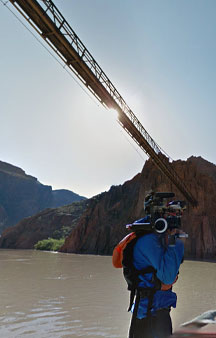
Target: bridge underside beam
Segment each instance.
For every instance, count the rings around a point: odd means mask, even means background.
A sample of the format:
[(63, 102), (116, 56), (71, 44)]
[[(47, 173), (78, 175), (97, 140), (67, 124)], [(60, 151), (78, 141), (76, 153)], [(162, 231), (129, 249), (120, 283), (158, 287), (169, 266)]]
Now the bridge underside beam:
[(172, 182), (181, 192), (193, 206), (197, 206), (197, 201), (187, 189), (182, 180), (177, 174), (169, 163), (169, 159), (163, 156), (162, 150), (154, 141), (128, 106), (112, 83), (83, 44), (51, 0), (41, 0), (43, 8), (37, 0), (9, 0), (11, 2), (64, 62), (77, 76), (82, 82), (96, 97), (101, 103), (107, 107), (117, 110), (119, 123), (135, 141), (146, 154), (152, 158), (154, 162), (159, 168)]

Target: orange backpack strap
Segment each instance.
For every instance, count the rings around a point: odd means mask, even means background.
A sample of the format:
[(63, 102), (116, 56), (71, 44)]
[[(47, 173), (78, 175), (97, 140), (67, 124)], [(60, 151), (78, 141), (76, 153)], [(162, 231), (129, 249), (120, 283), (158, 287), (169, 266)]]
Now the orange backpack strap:
[(130, 233), (122, 239), (114, 249), (113, 252), (112, 259), (112, 263), (115, 268), (122, 268), (123, 251), (128, 243), (132, 241), (136, 236), (137, 235), (133, 232), (131, 233)]

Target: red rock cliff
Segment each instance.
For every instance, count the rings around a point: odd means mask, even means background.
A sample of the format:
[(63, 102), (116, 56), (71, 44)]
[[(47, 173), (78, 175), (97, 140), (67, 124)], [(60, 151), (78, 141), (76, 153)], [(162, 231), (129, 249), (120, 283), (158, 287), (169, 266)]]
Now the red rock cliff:
[[(111, 187), (110, 191), (97, 196), (91, 201), (86, 211), (79, 220), (78, 224), (66, 240), (64, 245), (61, 249), (62, 252), (100, 254), (111, 254), (114, 247), (117, 243), (126, 233), (125, 228), (125, 224), (144, 216), (143, 211), (143, 203), (145, 194), (150, 190), (159, 191), (172, 191), (176, 194), (176, 199), (185, 199), (154, 165), (150, 158), (145, 164), (142, 172), (129, 181), (120, 186)], [(174, 161), (172, 164), (174, 168), (198, 201), (198, 208), (188, 207), (182, 219), (182, 228), (190, 235), (185, 244), (185, 256), (189, 258), (216, 258), (216, 166), (206, 161), (200, 157), (192, 157), (185, 161)]]

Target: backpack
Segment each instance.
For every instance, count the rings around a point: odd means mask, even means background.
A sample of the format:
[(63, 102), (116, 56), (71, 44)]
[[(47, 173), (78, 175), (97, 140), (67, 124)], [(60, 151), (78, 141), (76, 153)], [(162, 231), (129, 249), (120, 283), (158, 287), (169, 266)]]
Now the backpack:
[[(146, 232), (132, 232), (124, 237), (113, 250), (112, 263), (115, 268), (123, 268), (123, 274), (125, 279), (127, 283), (128, 289), (130, 292), (130, 301), (128, 311), (130, 311), (132, 307), (135, 296), (138, 290), (143, 294), (145, 293), (146, 297), (153, 298), (154, 293), (161, 288), (161, 282), (157, 279), (156, 274), (156, 270), (151, 266), (141, 270), (136, 269), (133, 264), (133, 253), (134, 247), (138, 239), (146, 234)], [(139, 281), (140, 283), (139, 275), (143, 275), (147, 273), (153, 273), (152, 281), (155, 282), (155, 287), (151, 288), (142, 288), (142, 290), (138, 287)], [(153, 302), (151, 301), (149, 304)]]
[[(112, 263), (115, 268), (123, 268), (123, 274), (125, 279), (127, 283), (128, 290), (130, 291), (130, 302), (129, 306), (128, 311), (130, 311), (132, 306), (135, 295), (138, 289), (142, 294), (146, 294), (147, 297), (152, 297), (157, 290), (161, 290), (166, 291), (172, 288), (172, 285), (177, 281), (178, 275), (175, 280), (172, 284), (164, 284), (158, 279), (156, 275), (157, 271), (151, 266), (141, 270), (136, 269), (133, 264), (133, 253), (134, 247), (138, 239), (143, 236), (150, 232), (144, 231), (140, 231), (138, 232), (131, 232), (120, 241), (114, 249), (112, 257)], [(140, 280), (139, 275), (144, 275), (148, 273), (152, 273), (152, 282), (154, 283), (154, 287), (150, 288), (144, 288), (140, 289), (139, 284)]]

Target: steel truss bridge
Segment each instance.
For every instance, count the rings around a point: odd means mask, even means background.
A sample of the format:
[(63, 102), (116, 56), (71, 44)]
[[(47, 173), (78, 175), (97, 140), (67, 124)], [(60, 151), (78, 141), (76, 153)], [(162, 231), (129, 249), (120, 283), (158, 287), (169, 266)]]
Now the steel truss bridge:
[(58, 56), (98, 100), (103, 105), (107, 108), (112, 108), (118, 112), (118, 121), (130, 136), (138, 145), (153, 161), (166, 176), (178, 189), (190, 203), (194, 208), (197, 204), (196, 200), (170, 164), (170, 160), (164, 152), (148, 133), (132, 111), (118, 91), (77, 35), (55, 5), (52, 0), (9, 0), (13, 5), (23, 16), (28, 22), (46, 42), (55, 52)]

